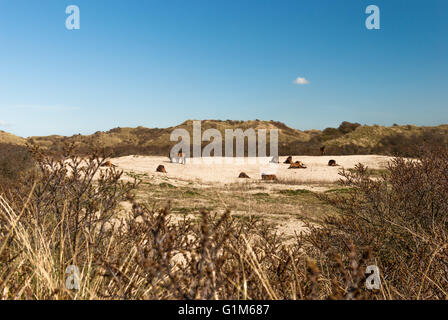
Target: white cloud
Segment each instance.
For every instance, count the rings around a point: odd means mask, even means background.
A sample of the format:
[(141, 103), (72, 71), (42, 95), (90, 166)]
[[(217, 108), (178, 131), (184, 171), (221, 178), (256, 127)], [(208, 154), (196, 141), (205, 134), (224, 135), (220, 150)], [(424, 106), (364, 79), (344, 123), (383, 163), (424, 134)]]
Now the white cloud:
[(0, 126), (3, 127), (9, 126), (9, 123), (5, 122), (7, 121), (0, 120)]
[(300, 85), (304, 85), (309, 84), (309, 81), (305, 78), (303, 77), (299, 77), (294, 80), (294, 84)]

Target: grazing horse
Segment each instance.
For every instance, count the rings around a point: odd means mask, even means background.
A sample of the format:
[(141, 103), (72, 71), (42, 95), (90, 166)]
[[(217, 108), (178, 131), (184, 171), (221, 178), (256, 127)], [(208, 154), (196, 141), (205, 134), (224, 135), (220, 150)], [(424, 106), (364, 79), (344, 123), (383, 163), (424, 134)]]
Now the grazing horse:
[(171, 153), (170, 156), (170, 160), (172, 163), (176, 162), (181, 164), (185, 164), (186, 162), (185, 154), (181, 152), (178, 152), (177, 156), (172, 158), (171, 157)]
[(293, 163), (292, 156), (288, 156), (288, 157), (284, 162), (284, 164), (292, 164)]
[(251, 178), (244, 172), (242, 172), (240, 173), (238, 178)]
[(107, 167), (111, 168), (112, 167), (117, 167), (109, 161), (106, 161), (105, 163), (100, 166), (103, 167)]
[(159, 165), (156, 170), (156, 172), (167, 173), (167, 172), (164, 166), (163, 165)]
[(262, 180), (266, 180), (273, 181), (277, 180), (277, 179), (276, 175), (272, 174), (262, 174)]
[(321, 154), (322, 156), (325, 155), (326, 147), (324, 146), (323, 145), (320, 149)]
[(328, 165), (329, 166), (339, 166), (336, 162), (335, 160), (329, 160)]
[(302, 162), (298, 161), (294, 162), (296, 163), (292, 163), (288, 169), (300, 169), (304, 168), (303, 169), (307, 168)]

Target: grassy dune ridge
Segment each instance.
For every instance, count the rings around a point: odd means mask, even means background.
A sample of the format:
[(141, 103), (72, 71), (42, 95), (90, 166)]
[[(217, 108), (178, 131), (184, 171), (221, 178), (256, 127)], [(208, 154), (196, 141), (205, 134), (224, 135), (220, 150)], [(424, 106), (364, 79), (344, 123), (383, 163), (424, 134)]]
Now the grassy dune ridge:
[[(295, 154), (308, 155), (318, 155), (320, 146), (326, 145), (327, 154), (337, 155), (354, 154), (373, 154), (414, 156), (417, 148), (423, 144), (432, 145), (439, 145), (448, 142), (448, 125), (442, 125), (434, 127), (421, 127), (409, 125), (395, 125), (390, 127), (361, 125), (354, 123), (344, 122), (337, 128), (328, 128), (324, 130), (311, 130), (303, 131), (291, 128), (281, 122), (253, 120), (249, 121), (217, 120), (201, 120), (202, 132), (211, 128), (218, 129), (224, 138), (226, 129), (268, 129), (279, 129), (279, 155)], [(57, 135), (23, 138), (4, 132), (0, 132), (0, 143), (23, 145), (27, 143), (40, 145), (44, 148), (54, 151), (61, 151), (65, 143), (74, 142), (78, 144), (80, 152), (87, 154), (92, 147), (104, 148), (114, 156), (122, 156), (134, 154), (147, 155), (166, 155), (175, 143), (170, 141), (170, 133), (177, 128), (187, 129), (192, 136), (192, 120), (188, 120), (177, 126), (166, 128), (147, 128), (143, 127), (131, 128), (115, 128), (105, 132), (99, 131), (90, 135), (74, 135), (69, 137)]]

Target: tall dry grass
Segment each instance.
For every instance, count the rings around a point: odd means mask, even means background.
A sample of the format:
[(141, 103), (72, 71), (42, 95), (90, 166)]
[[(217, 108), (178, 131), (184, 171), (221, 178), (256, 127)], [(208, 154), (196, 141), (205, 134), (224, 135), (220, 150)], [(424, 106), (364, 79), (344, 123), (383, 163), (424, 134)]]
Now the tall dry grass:
[[(447, 290), (447, 266), (446, 235), (448, 152), (443, 150), (421, 154), (420, 161), (395, 160), (390, 166), (388, 174), (371, 180), (365, 167), (360, 166), (353, 172), (343, 172), (345, 184), (351, 186), (349, 193), (321, 197), (339, 209), (341, 215), (329, 217), (320, 227), (309, 226), (310, 232), (300, 236), (291, 244), (285, 244), (279, 234), (262, 220), (233, 218), (230, 212), (220, 215), (202, 211), (200, 221), (186, 219), (175, 223), (170, 218), (170, 206), (155, 210), (136, 201), (134, 195), (138, 182), (124, 183), (119, 172), (112, 168), (103, 168), (105, 160), (97, 154), (84, 159), (75, 156), (72, 148), (67, 148), (60, 159), (34, 151), (37, 167), (15, 186), (9, 185), (0, 196), (0, 296), (4, 299), (445, 299)], [(365, 267), (371, 264), (379, 265), (382, 277), (382, 288), (377, 291), (365, 290)], [(72, 264), (79, 269), (79, 290), (69, 290), (65, 284), (73, 275), (65, 273)], [(132, 205), (132, 213), (122, 216), (119, 203), (128, 200)]]

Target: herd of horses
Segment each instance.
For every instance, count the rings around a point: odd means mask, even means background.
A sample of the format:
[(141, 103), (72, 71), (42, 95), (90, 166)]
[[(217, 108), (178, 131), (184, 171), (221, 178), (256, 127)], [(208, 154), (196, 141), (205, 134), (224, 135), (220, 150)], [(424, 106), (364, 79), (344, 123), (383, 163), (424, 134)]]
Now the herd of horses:
[[(282, 164), (289, 164), (289, 169), (306, 169), (307, 167), (303, 162), (299, 161), (293, 161), (293, 156), (288, 156), (286, 160)], [(179, 152), (176, 157), (170, 157), (170, 162), (173, 163), (186, 164), (186, 158), (184, 153)], [(272, 174), (262, 174), (261, 176), (262, 180), (266, 180), (270, 181), (277, 180), (276, 175)], [(156, 172), (163, 173), (168, 173), (164, 165), (160, 165), (156, 168)], [(334, 167), (335, 166), (339, 166), (334, 159), (328, 161), (328, 166)], [(101, 166), (106, 167), (116, 167), (110, 161), (107, 161)], [(250, 178), (245, 172), (241, 172), (238, 177), (239, 178), (249, 179)], [(269, 163), (279, 163), (279, 157), (273, 157)], [(325, 146), (320, 148), (321, 155), (325, 155)]]
[[(290, 165), (288, 169), (306, 169), (307, 167), (303, 162), (299, 161), (294, 162), (292, 156), (288, 156), (286, 160), (282, 163)], [(170, 162), (173, 163), (185, 164), (186, 162), (185, 154), (179, 152), (176, 157), (170, 157)], [(262, 180), (277, 180), (276, 175), (272, 174), (262, 174), (261, 176)], [(166, 169), (163, 165), (159, 165), (156, 170), (156, 172), (163, 173), (167, 173)], [(237, 178), (248, 179), (250, 178), (245, 172), (241, 172)], [(328, 166), (339, 166), (334, 159), (328, 161)], [(279, 163), (279, 157), (273, 157), (269, 163)], [(321, 155), (325, 155), (325, 145), (320, 148)]]
[[(282, 163), (284, 164), (288, 164), (290, 165), (288, 169), (306, 169), (307, 167), (304, 163), (300, 161), (295, 161), (294, 163), (292, 156), (288, 156), (286, 160)], [(272, 174), (262, 174), (262, 180), (277, 180), (276, 176)], [(339, 166), (336, 162), (336, 161), (332, 159), (328, 161), (328, 166), (334, 167), (335, 166)], [(274, 159), (270, 161), (279, 164), (278, 159)], [(322, 155), (324, 155), (325, 150), (324, 146), (323, 149), (321, 148)], [(241, 175), (240, 173), (240, 177), (241, 179)]]

